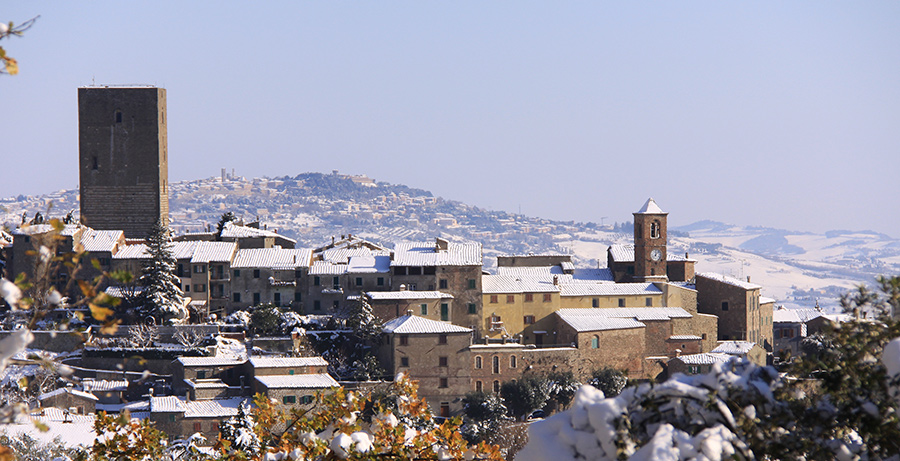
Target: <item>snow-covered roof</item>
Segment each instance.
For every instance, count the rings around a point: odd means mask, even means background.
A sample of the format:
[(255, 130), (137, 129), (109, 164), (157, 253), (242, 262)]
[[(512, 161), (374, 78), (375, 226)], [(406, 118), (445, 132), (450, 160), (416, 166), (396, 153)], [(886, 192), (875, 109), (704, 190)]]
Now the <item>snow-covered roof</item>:
[(309, 267), (313, 250), (306, 249), (261, 248), (263, 249), (241, 249), (237, 251), (231, 266), (233, 268), (281, 268), (288, 269), (304, 267)]
[(691, 314), (682, 308), (678, 307), (636, 307), (634, 308), (572, 308), (560, 309), (559, 311), (570, 317), (591, 317), (614, 318), (632, 318), (639, 321), (668, 320), (674, 318), (692, 318)]
[(233, 242), (219, 242), (197, 241), (191, 257), (191, 263), (198, 263), (221, 262), (231, 262), (237, 249), (237, 244)]
[(45, 393), (41, 394), (38, 398), (39, 400), (43, 400), (66, 393), (71, 395), (80, 397), (85, 399), (97, 401), (98, 399), (95, 395), (68, 387), (64, 387)]
[(180, 357), (176, 360), (181, 363), (183, 367), (200, 366), (236, 366), (245, 363), (245, 360), (226, 356), (216, 356), (212, 357)]
[(364, 293), (366, 296), (373, 300), (408, 300), (431, 299), (452, 299), (454, 295), (437, 291), (414, 291), (406, 290), (404, 291), (373, 291)]
[[(613, 261), (618, 262), (634, 262), (634, 244), (614, 244), (609, 247), (608, 251), (611, 256)], [(696, 260), (688, 257), (679, 253), (671, 253), (667, 251), (666, 257), (667, 261), (679, 261), (696, 262)]]
[[(502, 266), (497, 268), (497, 275), (504, 276), (520, 277), (521, 278), (527, 277), (538, 278), (549, 281), (553, 281), (553, 276), (557, 276), (560, 283), (611, 282), (614, 280), (612, 273), (608, 268), (575, 268), (570, 262), (564, 262), (563, 265), (545, 266)], [(574, 273), (566, 274), (565, 271), (570, 271)]]
[(382, 326), (385, 333), (403, 334), (430, 334), (453, 333), (470, 333), (472, 330), (468, 328), (462, 327), (445, 322), (441, 322), (413, 315), (405, 315), (391, 320), (387, 322)]
[(773, 309), (773, 323), (805, 323), (812, 319), (825, 315), (820, 310), (808, 308), (806, 309), (783, 308)]
[(735, 356), (723, 353), (701, 353), (699, 354), (695, 354), (683, 355), (676, 357), (670, 360), (679, 360), (688, 365), (709, 365), (720, 362), (726, 362)]
[(347, 273), (348, 267), (346, 264), (335, 264), (323, 261), (314, 261), (309, 269), (308, 274), (312, 276), (319, 275), (342, 275)]
[(297, 241), (284, 236), (275, 232), (251, 227), (237, 225), (231, 222), (225, 223), (221, 236), (224, 238), (242, 238), (265, 237), (276, 237), (295, 243)]
[(467, 266), (471, 265), (478, 266), (482, 265), (482, 244), (473, 242), (464, 243), (448, 242), (448, 250), (438, 250), (434, 242), (402, 242), (395, 246), (392, 266)]
[(122, 230), (95, 230), (88, 228), (82, 235), (80, 242), (83, 247), (84, 251), (91, 252), (112, 252), (118, 242), (123, 238), (124, 234)]
[(231, 397), (233, 398), (184, 401), (181, 402), (184, 408), (184, 418), (219, 418), (236, 416), (238, 413), (238, 409), (242, 402), (249, 403), (249, 399), (244, 397)]
[(750, 352), (755, 345), (755, 343), (746, 341), (725, 341), (721, 343), (710, 352), (715, 353), (723, 353), (731, 355), (744, 355)]
[(119, 260), (134, 259), (149, 259), (149, 255), (146, 253), (147, 247), (145, 244), (132, 244), (121, 246), (118, 250), (111, 258)]
[(632, 329), (645, 327), (646, 325), (632, 318), (619, 318), (600, 316), (572, 315), (566, 311), (579, 310), (577, 309), (562, 309), (556, 312), (560, 319), (571, 327), (577, 332), (604, 331), (609, 330)]
[(766, 304), (773, 304), (777, 301), (773, 298), (761, 296), (760, 295), (759, 302), (761, 305)]
[(186, 409), (184, 402), (181, 398), (174, 396), (163, 396), (159, 397), (150, 397), (150, 412), (155, 413), (166, 412), (164, 413), (175, 412), (184, 412)]
[(691, 340), (702, 340), (702, 336), (690, 335), (673, 335), (668, 338), (668, 340), (682, 341)]
[(389, 251), (381, 249), (382, 250), (373, 250), (367, 247), (363, 247), (347, 248), (341, 247), (339, 248), (333, 248), (325, 250), (321, 253), (321, 259), (324, 261), (337, 264), (348, 264), (352, 257), (361, 256), (388, 256), (389, 260)]
[(482, 292), (486, 294), (497, 293), (515, 293), (538, 292), (560, 292), (559, 286), (553, 284), (552, 280), (548, 280), (542, 277), (506, 275), (482, 275)]
[(701, 273), (697, 273), (696, 276), (720, 282), (748, 290), (760, 289), (763, 288), (759, 285), (741, 280), (736, 278), (713, 272), (703, 272)]
[(127, 390), (128, 384), (128, 380), (96, 380), (88, 378), (84, 378), (81, 383), (85, 392), (99, 392), (122, 391)]
[(379, 256), (367, 255), (360, 255), (356, 256), (350, 256), (347, 271), (351, 273), (385, 273), (390, 272), (390, 256), (384, 255)]
[(659, 295), (663, 292), (653, 284), (644, 282), (646, 283), (598, 283), (594, 284), (588, 283), (560, 284), (560, 296), (614, 296), (637, 295)]
[(252, 357), (248, 360), (254, 368), (284, 368), (299, 367), (326, 366), (329, 364), (321, 357), (315, 356), (313, 357)]
[(668, 214), (662, 211), (653, 198), (649, 198), (641, 208), (634, 214)]
[(319, 374), (272, 375), (256, 376), (256, 380), (263, 384), (267, 389), (278, 388), (296, 388), (319, 389), (338, 387), (339, 383), (326, 373)]
[[(37, 235), (47, 233), (53, 230), (53, 226), (49, 224), (37, 224), (33, 225), (27, 225), (17, 228), (11, 232), (14, 235)], [(66, 236), (73, 236), (81, 229), (87, 229), (86, 227), (79, 224), (67, 224), (61, 229), (59, 235)]]
[(190, 379), (184, 379), (185, 384), (190, 387), (196, 389), (219, 389), (229, 387), (221, 379), (213, 378), (208, 379), (198, 379), (194, 380)]

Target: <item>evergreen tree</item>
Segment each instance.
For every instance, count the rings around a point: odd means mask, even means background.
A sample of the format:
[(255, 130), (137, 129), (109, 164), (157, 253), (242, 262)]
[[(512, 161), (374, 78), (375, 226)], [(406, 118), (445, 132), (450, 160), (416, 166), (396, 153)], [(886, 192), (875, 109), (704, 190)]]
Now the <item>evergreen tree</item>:
[(237, 220), (236, 215), (230, 211), (223, 214), (217, 224), (217, 231), (215, 237), (217, 241), (221, 239), (221, 235), (225, 227), (226, 223), (233, 222)]
[(157, 221), (147, 238), (147, 252), (150, 257), (144, 266), (139, 282), (143, 289), (141, 296), (141, 307), (138, 313), (143, 317), (152, 317), (159, 323), (171, 324), (187, 315), (179, 279), (174, 273), (176, 262), (172, 249), (171, 233), (167, 226), (163, 225), (161, 221)]
[(261, 447), (261, 442), (254, 430), (255, 423), (251, 414), (249, 406), (242, 402), (238, 407), (238, 414), (227, 421), (221, 426), (220, 433), (220, 444), (227, 444), (228, 451), (245, 452), (248, 458), (258, 454)]

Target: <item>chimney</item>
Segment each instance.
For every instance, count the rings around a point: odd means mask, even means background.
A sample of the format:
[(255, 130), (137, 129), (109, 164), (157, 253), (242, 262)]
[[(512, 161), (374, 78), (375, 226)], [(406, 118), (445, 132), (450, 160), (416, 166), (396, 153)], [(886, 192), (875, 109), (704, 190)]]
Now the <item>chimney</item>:
[(689, 257), (688, 252), (685, 252), (685, 259), (689, 259)]
[(751, 277), (748, 275), (746, 278), (748, 283), (752, 282), (751, 281)]
[(406, 291), (406, 287), (407, 288), (405, 284), (401, 284), (399, 287), (399, 291)]
[(436, 252), (444, 251), (448, 251), (449, 245), (449, 241), (445, 239), (438, 237), (436, 239)]
[(553, 285), (555, 286), (559, 286), (559, 277), (558, 275), (554, 275), (553, 278)]
[(352, 240), (352, 234), (348, 233), (348, 240)]
[(412, 309), (408, 309), (406, 313), (407, 316), (411, 316), (413, 315), (413, 311)]

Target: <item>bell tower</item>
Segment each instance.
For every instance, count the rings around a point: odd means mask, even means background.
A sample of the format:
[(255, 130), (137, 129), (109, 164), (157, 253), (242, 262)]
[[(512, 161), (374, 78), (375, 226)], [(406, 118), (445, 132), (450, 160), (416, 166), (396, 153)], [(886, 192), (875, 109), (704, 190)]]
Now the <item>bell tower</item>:
[(634, 257), (635, 267), (634, 282), (663, 282), (668, 281), (667, 272), (667, 213), (661, 210), (653, 198), (649, 198), (640, 210), (634, 213)]

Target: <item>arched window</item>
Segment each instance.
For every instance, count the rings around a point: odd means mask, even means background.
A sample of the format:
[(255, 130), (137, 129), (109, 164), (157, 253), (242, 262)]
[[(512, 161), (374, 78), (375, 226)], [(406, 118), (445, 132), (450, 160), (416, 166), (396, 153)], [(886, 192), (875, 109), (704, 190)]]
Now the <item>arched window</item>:
[(494, 381), (493, 382), (493, 392), (498, 393), (500, 392), (500, 381), (496, 380)]
[(653, 221), (651, 224), (650, 233), (650, 237), (654, 239), (657, 239), (661, 237), (660, 228), (661, 230), (659, 221)]
[(117, 123), (121, 123), (122, 121), (122, 112), (118, 110), (115, 113), (115, 122)]
[(517, 366), (517, 358), (515, 355), (511, 355), (510, 358), (510, 368), (516, 368)]
[(594, 335), (591, 339), (591, 348), (594, 349), (598, 349), (599, 347), (599, 337), (596, 335)]
[(499, 356), (493, 356), (492, 359), (492, 373), (497, 374), (501, 373), (500, 372), (499, 361)]
[(475, 359), (475, 368), (478, 369), (482, 369), (482, 357), (480, 356), (476, 356)]
[(483, 390), (483, 386), (482, 381), (476, 381), (475, 384), (475, 390), (478, 392), (482, 392)]

